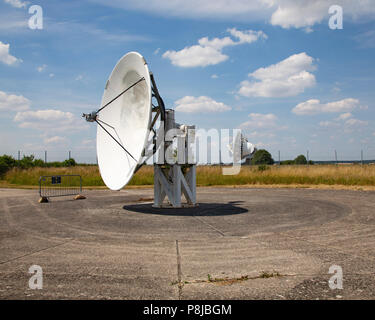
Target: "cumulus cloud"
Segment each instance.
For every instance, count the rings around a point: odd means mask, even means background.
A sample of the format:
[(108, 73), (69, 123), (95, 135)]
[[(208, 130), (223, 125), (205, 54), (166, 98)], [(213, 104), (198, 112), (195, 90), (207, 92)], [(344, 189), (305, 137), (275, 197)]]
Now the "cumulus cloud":
[(16, 8), (25, 8), (29, 2), (27, 2), (19, 0), (4, 0), (5, 3), (7, 3)]
[(319, 0), (315, 1), (303, 0), (296, 1), (290, 0), (280, 0), (274, 2), (277, 3), (277, 9), (273, 13), (270, 20), (271, 24), (280, 26), (284, 28), (288, 28), (293, 27), (297, 28), (306, 27), (310, 27), (317, 23), (320, 23), (328, 14), (328, 9), (331, 4), (326, 0)]
[(231, 107), (228, 106), (221, 102), (218, 102), (209, 97), (205, 96), (196, 97), (190, 96), (185, 96), (175, 102), (175, 110), (180, 112), (187, 113), (208, 113), (223, 112), (231, 110)]
[(298, 95), (306, 89), (314, 86), (316, 82), (315, 77), (310, 71), (316, 70), (314, 64), (313, 66), (314, 59), (303, 52), (304, 53), (295, 54), (273, 65), (263, 68), (259, 68), (248, 76), (254, 79), (250, 81), (246, 80), (242, 82), (238, 93), (243, 96), (250, 97), (285, 97)]
[(320, 127), (333, 128), (341, 128), (345, 130), (343, 131), (350, 132), (354, 130), (352, 129), (359, 128), (360, 128), (368, 125), (368, 121), (359, 120), (354, 118), (352, 113), (348, 112), (340, 114), (337, 118), (336, 118), (331, 121), (323, 121), (319, 122)]
[(205, 66), (218, 64), (228, 59), (228, 56), (223, 54), (218, 50), (214, 48), (210, 47), (204, 47), (197, 45), (191, 47), (187, 47), (180, 51), (168, 51), (163, 54), (163, 58), (167, 58), (171, 60), (172, 64), (181, 67), (196, 67), (200, 66), (205, 67)]
[(88, 127), (87, 124), (83, 123), (81, 119), (79, 119), (73, 114), (69, 112), (65, 112), (58, 110), (52, 110), (51, 109), (47, 110), (27, 111), (17, 113), (14, 119), (14, 121), (18, 123), (19, 127), (24, 128), (40, 130), (46, 132), (62, 132), (64, 131), (68, 133), (72, 131), (77, 131), (85, 129)]
[(251, 30), (241, 31), (233, 28), (227, 30), (231, 36), (237, 39), (236, 41), (229, 37), (209, 39), (208, 37), (204, 37), (198, 40), (198, 44), (183, 49), (179, 51), (171, 50), (166, 51), (162, 56), (170, 60), (172, 64), (181, 67), (205, 67), (209, 65), (215, 65), (225, 61), (229, 58), (229, 57), (221, 52), (225, 47), (238, 45), (246, 43), (251, 43), (256, 41), (261, 38), (266, 39), (267, 35), (262, 31), (255, 31)]
[(14, 65), (18, 63), (18, 62), (22, 62), (22, 60), (18, 59), (10, 54), (9, 52), (10, 46), (9, 44), (4, 44), (4, 43), (0, 41), (0, 62), (1, 62), (8, 65)]
[(239, 128), (243, 130), (247, 130), (245, 129), (252, 130), (262, 128), (262, 129), (267, 128), (275, 128), (277, 125), (277, 119), (276, 115), (269, 113), (270, 114), (250, 113), (249, 116), (250, 120), (247, 121), (241, 124), (240, 124)]
[(12, 94), (8, 94), (4, 92), (0, 91), (0, 110), (7, 111), (23, 111), (29, 109), (29, 108), (31, 104), (30, 100), (29, 100), (21, 95), (21, 96), (14, 95)]
[(358, 99), (348, 98), (338, 101), (330, 102), (325, 104), (320, 102), (320, 100), (316, 99), (312, 99), (305, 102), (299, 103), (296, 107), (292, 109), (292, 112), (298, 115), (310, 115), (322, 113), (333, 113), (350, 112), (355, 109), (360, 107), (360, 103)]
[(331, 15), (327, 12), (331, 5), (338, 5), (342, 7), (346, 18), (351, 18), (352, 21), (361, 20), (358, 18), (371, 18), (371, 15), (375, 12), (374, 1), (372, 0), (361, 0), (357, 1), (347, 0), (337, 0), (333, 3), (327, 0), (317, 0), (313, 1), (309, 0), (301, 0), (297, 1), (293, 0), (273, 0), (272, 3), (276, 9), (272, 14), (270, 20), (271, 24), (280, 26), (284, 28), (306, 28), (309, 30), (314, 25), (320, 23), (325, 19), (328, 19)]

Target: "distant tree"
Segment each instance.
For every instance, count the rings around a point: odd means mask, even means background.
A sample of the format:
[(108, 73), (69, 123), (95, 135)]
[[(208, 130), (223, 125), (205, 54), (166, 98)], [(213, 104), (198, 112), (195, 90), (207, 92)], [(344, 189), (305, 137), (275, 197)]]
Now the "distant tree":
[(261, 149), (256, 151), (251, 161), (252, 164), (255, 165), (270, 165), (274, 164), (274, 161), (271, 155), (268, 151), (264, 149)]
[(13, 157), (6, 155), (2, 155), (4, 156), (0, 156), (0, 177), (1, 177), (9, 170), (16, 165), (16, 161)]
[(43, 160), (39, 159), (35, 159), (33, 162), (34, 166), (39, 167), (43, 167), (45, 166), (45, 162)]
[(298, 165), (305, 165), (307, 164), (307, 160), (305, 156), (303, 155), (299, 155), (296, 159), (295, 157), (294, 163)]
[(34, 166), (34, 155), (26, 156), (24, 155), (22, 159), (18, 161), (17, 162), (18, 166), (24, 169), (29, 168)]
[(311, 160), (309, 160), (308, 163), (310, 165), (314, 165), (314, 162)]
[(1, 177), (12, 167), (9, 167), (5, 160), (1, 157), (0, 160), (0, 177)]
[(12, 156), (6, 155), (2, 155), (4, 156), (0, 156), (0, 160), (1, 160), (3, 164), (9, 167), (14, 167), (16, 165), (16, 161)]
[(76, 161), (72, 158), (67, 160), (66, 159), (63, 163), (64, 168), (65, 167), (76, 166)]
[(283, 165), (294, 165), (295, 163), (295, 161), (293, 160), (284, 160), (283, 162), (282, 160), (280, 164)]

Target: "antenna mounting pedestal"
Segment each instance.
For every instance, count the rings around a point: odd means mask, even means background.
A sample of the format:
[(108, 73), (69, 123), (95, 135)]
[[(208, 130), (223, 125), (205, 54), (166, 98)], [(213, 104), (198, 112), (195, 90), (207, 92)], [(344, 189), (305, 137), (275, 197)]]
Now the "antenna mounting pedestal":
[[(177, 157), (180, 162), (172, 164), (154, 164), (154, 203), (153, 207), (158, 208), (174, 208), (193, 207), (197, 206), (196, 199), (196, 163), (189, 163), (189, 155), (191, 155), (190, 142), (188, 138), (189, 133), (189, 129), (195, 129), (195, 126), (182, 126), (175, 123), (174, 114), (174, 110), (170, 110), (165, 110), (165, 124), (166, 132), (173, 130), (176, 134), (173, 136), (180, 140), (182, 133), (182, 149), (181, 144), (177, 151)], [(165, 142), (162, 147), (165, 156), (172, 142)], [(182, 204), (182, 195), (184, 195), (186, 202)], [(168, 203), (164, 203), (165, 198), (168, 198), (169, 202)]]

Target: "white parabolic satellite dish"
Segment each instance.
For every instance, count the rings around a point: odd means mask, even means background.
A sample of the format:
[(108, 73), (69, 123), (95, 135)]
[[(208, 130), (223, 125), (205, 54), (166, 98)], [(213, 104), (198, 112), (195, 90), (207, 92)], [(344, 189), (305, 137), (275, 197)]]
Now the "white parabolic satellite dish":
[[(152, 110), (152, 93), (150, 75), (147, 65), (143, 56), (135, 52), (130, 52), (121, 58), (112, 72), (107, 82), (102, 99), (102, 107), (114, 100), (108, 107), (102, 109), (97, 118), (98, 122), (97, 133), (97, 151), (98, 163), (101, 175), (107, 187), (113, 190), (120, 190), (130, 181), (138, 165), (143, 157), (143, 152), (148, 141)], [(122, 92), (131, 86), (127, 92), (116, 99), (115, 98)], [(115, 139), (111, 138), (110, 133)]]

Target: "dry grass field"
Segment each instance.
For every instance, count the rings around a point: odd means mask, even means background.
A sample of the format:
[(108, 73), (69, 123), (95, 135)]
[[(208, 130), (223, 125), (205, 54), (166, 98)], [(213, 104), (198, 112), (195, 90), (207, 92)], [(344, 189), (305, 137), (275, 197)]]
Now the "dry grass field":
[[(212, 186), (229, 185), (233, 186), (250, 185), (266, 185), (270, 186), (275, 185), (283, 185), (288, 186), (297, 185), (304, 186), (315, 185), (332, 186), (336, 185), (343, 186), (375, 186), (375, 165), (330, 165), (288, 166), (242, 166), (240, 174), (231, 176), (222, 174), (222, 168), (219, 166), (199, 166), (197, 169), (197, 186)], [(99, 187), (104, 185), (97, 166), (78, 166), (69, 168), (35, 168), (23, 170), (19, 169), (13, 169), (7, 172), (0, 183), (0, 186), (37, 186), (39, 177), (43, 175), (54, 175), (77, 174), (82, 176), (84, 187)], [(153, 184), (153, 166), (144, 166), (131, 180), (130, 185), (137, 186), (145, 186)]]

